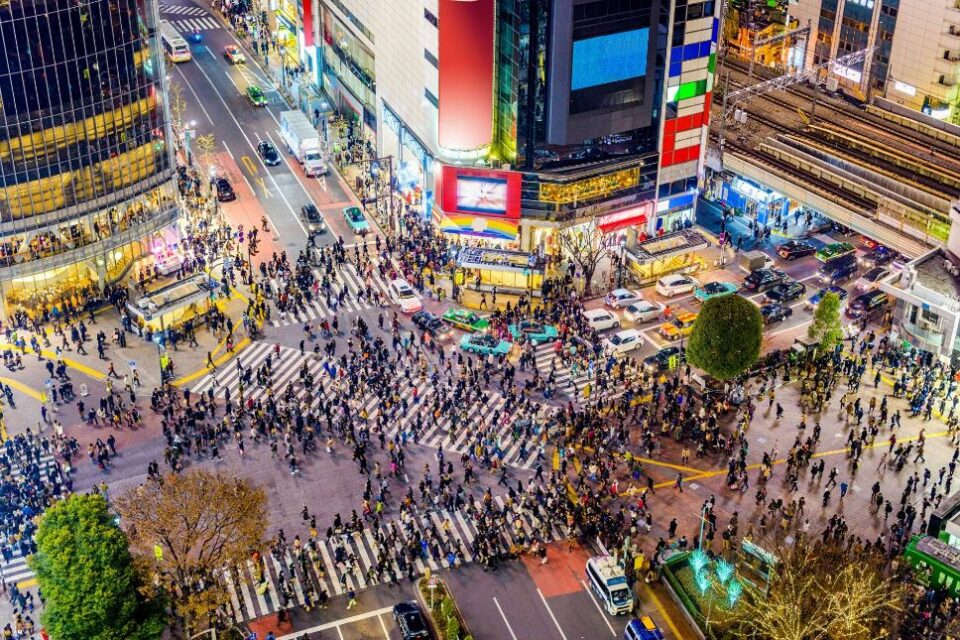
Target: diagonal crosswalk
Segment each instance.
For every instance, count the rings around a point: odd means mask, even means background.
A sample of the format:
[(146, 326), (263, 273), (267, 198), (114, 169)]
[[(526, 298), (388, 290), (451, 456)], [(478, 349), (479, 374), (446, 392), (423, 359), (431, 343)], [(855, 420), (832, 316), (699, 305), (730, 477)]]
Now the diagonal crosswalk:
[(217, 20), (210, 16), (204, 16), (195, 18), (173, 20), (171, 23), (178, 32), (188, 34), (197, 31), (203, 31), (216, 30), (223, 27)]
[(159, 3), (159, 13), (164, 14), (186, 15), (193, 16), (206, 16), (210, 14), (207, 11), (201, 7), (193, 6), (173, 5), (165, 3)]
[(590, 381), (592, 377), (589, 365), (577, 364), (575, 374), (570, 363), (564, 363), (559, 356), (555, 354), (553, 343), (545, 343), (535, 347), (534, 356), (535, 366), (544, 378), (549, 377), (552, 371), (555, 386), (558, 391), (569, 394), (574, 391), (574, 385), (577, 390), (582, 389), (585, 384)]
[[(375, 531), (365, 527), (363, 531), (333, 536), (330, 540), (318, 539), (297, 551), (290, 548), (274, 552), (220, 572), (219, 578), (229, 594), (235, 620), (241, 622), (258, 618), (295, 605), (306, 605), (308, 597), (314, 605), (321, 590), (331, 597), (344, 594), (349, 590), (359, 591), (378, 583), (404, 579), (408, 572), (399, 563), (406, 549), (419, 549), (409, 566), (414, 575), (423, 575), (429, 567), (432, 572), (474, 561), (474, 541), (483, 535), (476, 519), (465, 510), (429, 510), (387, 524)], [(503, 514), (502, 525), (494, 533), (497, 543), (504, 552), (521, 539), (527, 542), (535, 538), (548, 541), (566, 538), (571, 535), (565, 523), (548, 522), (543, 508), (531, 509), (508, 504), (503, 495), (492, 499), (497, 512)]]
[[(473, 390), (454, 407), (441, 403), (437, 391), (430, 380), (398, 376), (390, 390), (364, 387), (352, 403), (357, 414), (365, 410), (370, 420), (376, 420), (378, 412), (386, 412), (387, 437), (399, 436), (422, 445), (475, 456), (494, 458), (513, 466), (530, 469), (544, 457), (543, 443), (546, 439), (546, 430), (540, 418), (518, 409), (518, 401), (493, 390)], [(191, 387), (194, 393), (207, 393), (212, 390), (215, 396), (229, 395), (234, 400), (239, 398), (242, 384), (243, 402), (265, 402), (271, 398), (279, 399), (289, 394), (299, 402), (306, 401), (314, 409), (322, 398), (344, 393), (344, 380), (332, 378), (324, 358), (287, 347), (256, 341), (229, 364), (202, 377)], [(303, 372), (311, 382), (310, 389), (303, 383)], [(387, 402), (388, 397), (400, 399)]]
[[(310, 293), (310, 300), (304, 299), (298, 309), (276, 314), (270, 322), (275, 328), (297, 323), (304, 323), (334, 316), (339, 313), (347, 313), (382, 308), (368, 295), (368, 291), (378, 293), (385, 299), (389, 299), (387, 285), (375, 271), (368, 282), (359, 274), (354, 265), (347, 263), (334, 270), (335, 277), (332, 282), (333, 293), (329, 298), (321, 292), (317, 295)], [(269, 279), (270, 286), (273, 291), (281, 291), (287, 283), (274, 277)], [(337, 295), (345, 286), (347, 294), (341, 305), (337, 300)], [(313, 274), (319, 283), (323, 280), (323, 273), (318, 269), (313, 269)]]

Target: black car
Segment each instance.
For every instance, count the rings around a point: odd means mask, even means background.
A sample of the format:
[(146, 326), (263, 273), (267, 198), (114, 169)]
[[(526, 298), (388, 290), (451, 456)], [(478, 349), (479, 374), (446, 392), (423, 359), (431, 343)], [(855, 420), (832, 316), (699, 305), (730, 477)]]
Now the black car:
[(775, 269), (762, 268), (752, 272), (744, 281), (743, 286), (745, 290), (756, 292), (761, 292), (771, 288), (783, 282), (787, 279), (787, 275), (783, 272)]
[(444, 339), (449, 338), (452, 334), (450, 327), (439, 317), (428, 311), (422, 310), (413, 314), (411, 318), (413, 324), (424, 332), (429, 334), (436, 339)]
[(316, 234), (323, 234), (327, 232), (327, 227), (321, 213), (315, 205), (311, 203), (307, 203), (301, 207), (300, 217), (306, 226), (311, 235)]
[(429, 639), (432, 637), (418, 604), (414, 601), (409, 601), (396, 604), (393, 609), (393, 614), (402, 636), (403, 640), (420, 640)]
[(872, 251), (868, 253), (859, 259), (860, 265), (867, 269), (888, 265), (896, 259), (898, 254), (894, 251), (886, 247), (878, 246)]
[(645, 358), (643, 362), (645, 367), (650, 370), (659, 371), (663, 371), (670, 368), (670, 361), (673, 356), (679, 356), (677, 362), (681, 363), (685, 361), (685, 354), (683, 348), (676, 346), (671, 346), (662, 349), (653, 355)]
[(776, 302), (785, 303), (802, 297), (805, 293), (806, 287), (803, 283), (795, 281), (781, 283), (768, 290), (765, 295), (766, 299), (772, 302)]
[(771, 303), (763, 306), (760, 310), (762, 316), (765, 324), (769, 324), (781, 321), (791, 316), (793, 312), (792, 308), (783, 305), (779, 303)]
[(816, 247), (811, 243), (801, 240), (790, 240), (780, 245), (777, 249), (778, 255), (782, 258), (790, 261), (816, 253)]
[(281, 164), (281, 158), (275, 146), (270, 141), (261, 141), (257, 146), (257, 152), (260, 157), (267, 166), (275, 166)]
[(217, 200), (220, 202), (226, 202), (236, 200), (236, 194), (229, 181), (223, 177), (219, 177), (215, 179), (215, 184), (217, 195)]

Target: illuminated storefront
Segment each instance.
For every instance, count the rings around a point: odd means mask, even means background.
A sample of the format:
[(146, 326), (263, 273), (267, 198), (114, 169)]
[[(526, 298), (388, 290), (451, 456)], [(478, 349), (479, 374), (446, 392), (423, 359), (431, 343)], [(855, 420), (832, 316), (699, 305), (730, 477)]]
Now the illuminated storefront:
[(457, 270), (456, 281), (458, 285), (467, 286), (475, 283), (478, 277), (481, 284), (495, 286), (507, 289), (527, 289), (540, 290), (543, 282), (543, 263), (534, 255), (522, 252), (478, 247), (464, 247), (458, 252), (456, 262)]
[(300, 31), (297, 0), (278, 0), (276, 12), (276, 28), (273, 34), (284, 56), (284, 63), (287, 68), (297, 67), (300, 62), (300, 48), (297, 35)]

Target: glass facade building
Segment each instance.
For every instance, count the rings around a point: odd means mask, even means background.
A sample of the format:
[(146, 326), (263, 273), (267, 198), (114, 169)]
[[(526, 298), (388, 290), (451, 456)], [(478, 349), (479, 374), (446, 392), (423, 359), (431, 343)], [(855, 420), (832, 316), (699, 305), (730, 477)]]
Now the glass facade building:
[(165, 117), (163, 64), (159, 54), (156, 5), (146, 0), (25, 0), (0, 6), (0, 215), (0, 283), (6, 315), (18, 309), (36, 311), (79, 300), (124, 276), (141, 256), (148, 255), (152, 242), (163, 242), (164, 233), (175, 221), (178, 213), (168, 121)]

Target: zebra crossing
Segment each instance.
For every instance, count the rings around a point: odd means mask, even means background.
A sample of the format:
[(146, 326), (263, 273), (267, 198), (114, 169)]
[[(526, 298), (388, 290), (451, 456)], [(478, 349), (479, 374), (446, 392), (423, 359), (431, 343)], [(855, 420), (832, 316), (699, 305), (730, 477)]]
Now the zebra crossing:
[[(316, 539), (316, 552), (304, 551), (299, 559), (288, 549), (281, 554), (266, 553), (259, 561), (259, 569), (252, 559), (243, 564), (220, 572), (218, 577), (229, 595), (235, 620), (239, 623), (275, 613), (284, 607), (284, 582), (289, 585), (287, 607), (307, 604), (307, 593), (314, 604), (321, 589), (332, 597), (344, 594), (349, 590), (360, 591), (376, 584), (377, 579), (372, 571), (383, 557), (391, 565), (398, 579), (405, 578), (396, 560), (399, 550), (409, 546), (416, 529), (423, 538), (428, 538), (428, 531), (437, 530), (445, 550), (435, 554), (424, 552), (413, 561), (415, 575), (452, 568), (460, 563), (455, 558), (452, 566), (446, 551), (458, 547), (463, 552), (463, 562), (473, 562), (473, 541), (479, 534), (476, 522), (465, 510), (430, 510), (410, 517), (406, 524), (392, 523), (399, 536), (394, 547), (384, 535), (382, 548), (371, 529), (365, 527), (362, 532), (337, 535), (327, 541)], [(508, 509), (508, 526), (501, 529), (499, 535), (504, 546), (509, 547), (522, 530), (528, 539), (548, 528), (547, 541), (563, 539), (572, 535), (564, 523), (546, 525), (528, 510), (519, 510), (515, 507)], [(502, 495), (492, 499), (499, 510), (504, 510), (507, 503)], [(389, 582), (389, 574), (384, 573), (381, 580)]]
[(545, 343), (535, 347), (534, 356), (535, 365), (542, 376), (547, 377), (554, 370), (554, 384), (559, 392), (570, 394), (575, 386), (577, 390), (582, 389), (584, 385), (593, 378), (590, 366), (578, 365), (576, 373), (555, 354), (553, 343)]
[[(342, 304), (337, 304), (335, 293), (331, 295), (329, 302), (324, 295), (312, 295), (309, 301), (305, 300), (299, 309), (277, 314), (269, 321), (274, 328), (295, 324), (301, 324), (342, 313), (381, 308), (373, 301), (365, 297), (367, 285), (353, 264), (347, 263), (334, 270), (336, 276), (332, 283), (334, 291), (338, 292), (345, 284), (348, 294)], [(386, 298), (389, 298), (387, 285), (375, 270), (370, 279), (371, 288)], [(275, 291), (283, 289), (283, 283), (274, 277), (269, 279), (271, 288)], [(322, 281), (323, 275), (319, 269), (313, 269), (313, 274), (317, 281)], [(364, 292), (363, 299), (357, 294)]]
[(204, 16), (204, 17), (176, 20), (170, 22), (178, 32), (188, 34), (197, 31), (205, 31), (221, 29), (222, 25), (214, 18), (210, 16)]
[[(544, 455), (545, 428), (540, 420), (530, 416), (519, 416), (505, 396), (494, 390), (480, 392), (479, 400), (447, 415), (434, 413), (432, 402), (436, 391), (428, 380), (401, 378), (397, 394), (404, 400), (387, 408), (373, 389), (365, 389), (359, 398), (352, 402), (357, 413), (365, 410), (369, 420), (376, 419), (378, 411), (386, 411), (388, 416), (387, 436), (411, 439), (419, 444), (458, 453), (474, 453), (479, 441), (505, 464), (531, 470)], [(243, 400), (255, 402), (284, 396), (292, 384), (292, 396), (301, 402), (311, 396), (311, 409), (319, 402), (320, 396), (343, 394), (343, 382), (333, 377), (327, 361), (309, 352), (302, 354), (296, 349), (263, 342), (255, 342), (238, 355), (237, 361), (247, 373), (242, 373), (236, 362), (206, 374), (193, 385), (192, 392), (203, 394), (212, 391), (216, 397), (227, 391), (235, 399), (243, 382)], [(258, 385), (256, 373), (269, 358), (271, 374)], [(301, 383), (300, 372), (305, 368), (313, 378), (313, 385), (309, 390)], [(501, 416), (498, 424), (487, 424), (493, 415)]]
[[(17, 584), (24, 588), (29, 588), (22, 583), (32, 583), (35, 578), (35, 574), (27, 564), (27, 559), (22, 553), (19, 547), (13, 549), (12, 558), (8, 561), (4, 561), (0, 567), (0, 579), (7, 585)], [(45, 454), (40, 456), (38, 465), (41, 476), (46, 476), (51, 468), (56, 467), (59, 463), (52, 454)], [(15, 481), (24, 476), (21, 464), (17, 463), (4, 468), (4, 479)], [(7, 474), (6, 468), (10, 468)]]
[(162, 14), (169, 14), (193, 16), (207, 16), (209, 15), (208, 11), (203, 8), (196, 6), (191, 6), (175, 5), (164, 3), (159, 3), (159, 12)]

